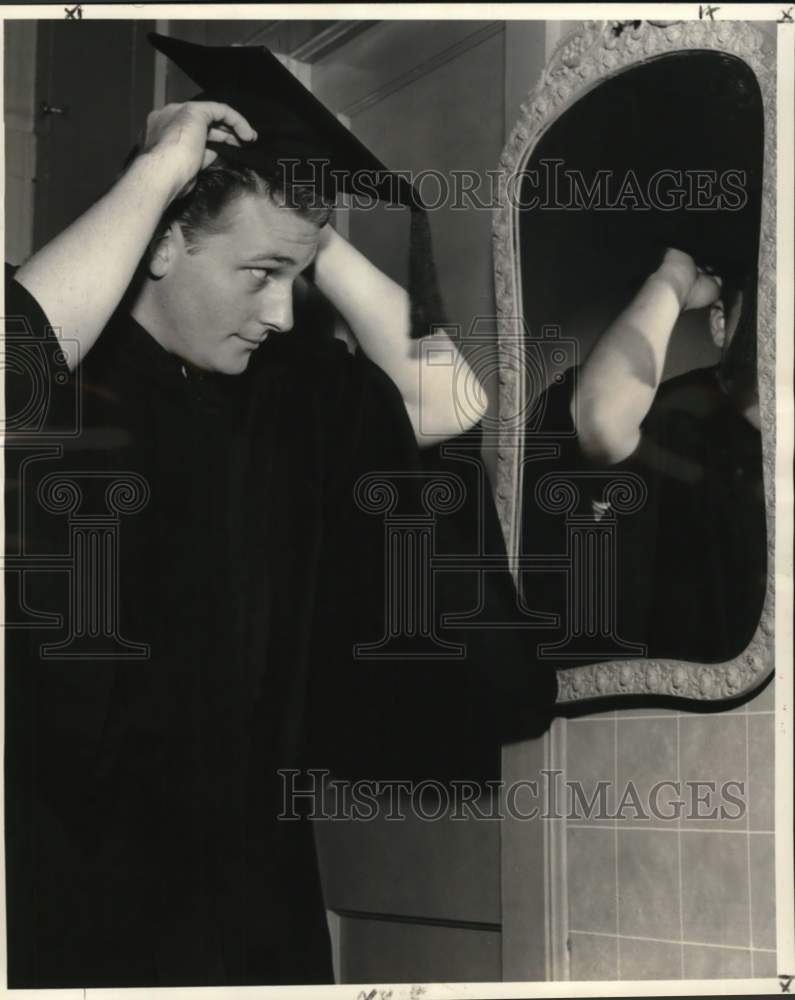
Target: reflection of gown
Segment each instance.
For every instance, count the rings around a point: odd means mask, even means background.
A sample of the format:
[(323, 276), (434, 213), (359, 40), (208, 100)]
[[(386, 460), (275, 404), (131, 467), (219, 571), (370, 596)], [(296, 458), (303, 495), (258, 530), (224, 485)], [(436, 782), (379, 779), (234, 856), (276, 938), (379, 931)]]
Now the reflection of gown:
[[(752, 638), (761, 613), (766, 579), (766, 536), (762, 474), (761, 435), (733, 408), (718, 382), (716, 368), (704, 368), (673, 378), (662, 385), (644, 425), (642, 440), (635, 452), (623, 462), (602, 470), (585, 460), (576, 443), (569, 406), (576, 369), (570, 369), (562, 383), (546, 390), (544, 427), (562, 428), (560, 458), (530, 463), (525, 471), (523, 544), (525, 553), (565, 549), (564, 517), (538, 511), (533, 496), (534, 486), (546, 472), (600, 471), (584, 499), (595, 520), (605, 515), (601, 492), (610, 474), (632, 473), (641, 478), (649, 496), (639, 512), (616, 516), (616, 630), (621, 641), (645, 644), (648, 655), (716, 663), (737, 656)], [(565, 580), (561, 574), (531, 574), (525, 578), (530, 606), (562, 614), (566, 606)], [(542, 641), (556, 641), (564, 632), (548, 632)]]
[[(330, 949), (310, 823), (278, 821), (282, 800), (277, 768), (325, 767), (335, 756), (335, 726), (351, 726), (353, 748), (370, 765), (378, 744), (441, 739), (423, 708), (424, 693), (441, 689), (434, 673), (391, 675), (418, 708), (409, 723), (392, 715), (392, 705), (363, 697), (344, 721), (335, 702), (345, 655), (355, 639), (376, 637), (383, 600), (383, 522), (356, 509), (351, 486), (362, 472), (421, 470), (414, 434), (397, 389), (377, 367), (335, 341), (309, 340), (306, 330), (267, 340), (241, 377), (191, 374), (130, 317), (119, 314), (74, 377), (59, 383), (63, 370), (51, 361), (40, 384), (50, 391), (50, 421), (25, 448), (6, 453), (6, 525), (8, 550), (22, 539), (27, 555), (67, 561), (70, 516), (85, 516), (75, 531), (111, 532), (113, 503), (118, 514), (118, 621), (102, 619), (91, 626), (151, 647), (148, 659), (92, 658), (84, 635), (72, 659), (45, 658), (40, 647), (64, 638), (64, 627), (6, 631), (6, 830), (10, 985), (20, 987), (183, 985), (331, 982)], [(483, 684), (512, 672), (525, 695), (545, 699), (518, 645), (501, 638), (496, 663), (484, 636), (467, 664), (446, 665), (448, 720), (443, 735), (455, 732), (457, 698), (482, 706)], [(8, 316), (26, 317), (33, 331), (8, 347), (7, 413), (22, 413), (30, 387), (25, 357), (51, 358), (57, 344), (36, 302), (13, 281), (6, 297)], [(9, 620), (16, 620), (21, 606), (63, 615), (69, 606), (65, 574), (48, 570), (26, 574), (23, 594), (13, 573), (5, 577)], [(308, 695), (326, 692), (327, 733), (314, 719), (312, 758), (306, 759)], [(82, 506), (69, 514), (72, 486), (36, 491), (50, 473), (80, 485)], [(134, 486), (109, 496), (109, 481), (141, 482), (141, 476), (152, 495), (134, 512)], [(74, 392), (80, 384), (82, 428), (77, 438), (57, 436), (74, 421)], [(101, 589), (109, 603), (112, 578)]]

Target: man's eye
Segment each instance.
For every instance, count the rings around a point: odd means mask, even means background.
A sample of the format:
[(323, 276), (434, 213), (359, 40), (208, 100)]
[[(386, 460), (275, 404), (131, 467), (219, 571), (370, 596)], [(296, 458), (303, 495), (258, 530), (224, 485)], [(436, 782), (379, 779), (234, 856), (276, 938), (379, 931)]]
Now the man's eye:
[(246, 270), (259, 282), (265, 282), (270, 274), (269, 269), (261, 267), (248, 267)]

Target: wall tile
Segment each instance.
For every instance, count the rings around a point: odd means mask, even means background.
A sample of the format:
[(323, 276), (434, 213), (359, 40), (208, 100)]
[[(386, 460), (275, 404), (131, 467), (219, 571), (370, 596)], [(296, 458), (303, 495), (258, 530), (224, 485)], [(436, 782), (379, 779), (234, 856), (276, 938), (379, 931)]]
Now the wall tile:
[(748, 720), (749, 769), (747, 795), (750, 829), (773, 831), (774, 824), (774, 715), (749, 715)]
[(751, 950), (686, 945), (684, 949), (685, 979), (710, 979), (751, 978)]
[(752, 924), (753, 946), (760, 948), (776, 948), (775, 905), (775, 848), (773, 835), (757, 835), (750, 838)]
[(610, 933), (614, 933), (616, 928), (615, 846), (613, 830), (595, 826), (587, 829), (569, 829), (567, 833), (567, 849), (569, 924), (571, 930)]
[(680, 939), (680, 926), (678, 896), (678, 834), (674, 831), (620, 830), (618, 836), (619, 882), (619, 931), (642, 937)]
[(682, 856), (682, 899), (684, 939), (694, 942), (748, 947), (750, 943), (748, 914), (747, 837), (741, 834), (705, 834), (691, 831), (681, 834)]
[(618, 978), (617, 963), (617, 939), (613, 937), (571, 933), (569, 941), (570, 945), (570, 979), (574, 981), (614, 981)]
[(753, 955), (754, 978), (774, 978), (778, 976), (778, 968), (777, 957), (774, 952), (767, 952), (755, 951)]
[[(639, 830), (645, 825), (666, 826), (666, 819), (637, 820), (629, 806), (617, 832), (619, 871), (619, 927), (622, 935), (677, 940), (681, 933), (679, 907), (679, 841), (682, 853), (682, 916), (684, 940), (685, 978), (742, 978), (752, 975), (749, 912), (748, 846), (750, 842), (754, 944), (758, 949), (775, 947), (773, 837), (745, 835), (746, 823), (754, 830), (773, 829), (773, 684), (751, 701), (730, 713), (699, 715), (648, 708), (617, 713), (615, 723), (604, 717), (569, 720), (566, 778), (582, 782), (585, 793), (592, 796), (595, 781), (612, 779), (614, 724), (618, 767), (609, 803), (614, 808), (628, 780), (634, 782), (644, 806), (653, 783), (677, 779), (677, 722), (678, 718), (680, 779), (713, 781), (717, 786), (711, 806), (727, 806), (730, 816), (711, 819), (701, 816), (681, 820), (681, 837), (661, 830)], [(570, 925), (576, 931), (615, 931), (615, 914), (612, 837), (603, 829), (604, 840), (596, 842), (591, 829), (568, 830)], [(620, 979), (678, 978), (682, 967), (679, 945), (626, 939), (622, 936), (617, 947)], [(571, 979), (609, 980), (615, 954), (611, 938), (585, 934), (571, 934)], [(754, 976), (775, 975), (775, 956), (769, 951), (754, 951)], [(720, 795), (721, 785), (729, 781), (745, 783), (730, 793), (743, 799), (748, 812), (733, 820), (738, 808)], [(675, 796), (670, 790), (659, 797), (662, 807)], [(599, 824), (593, 817), (580, 817), (574, 822)]]
[(765, 688), (761, 691), (750, 701), (746, 704), (746, 708), (750, 711), (770, 710), (775, 711), (775, 678), (769, 682)]
[[(676, 812), (671, 820), (652, 815), (651, 789), (660, 782), (677, 782), (677, 720), (673, 718), (620, 719), (617, 728), (618, 749), (617, 802), (617, 809), (623, 804), (622, 817), (616, 821), (621, 825), (627, 824), (645, 826), (678, 826)], [(656, 796), (656, 810), (666, 815), (671, 813), (670, 800), (679, 797), (676, 790), (665, 787)], [(631, 782), (638, 796), (630, 798), (627, 792)], [(649, 818), (637, 818), (639, 813)]]
[(615, 721), (611, 720), (581, 720), (567, 725), (566, 778), (568, 783), (578, 782), (588, 800), (592, 800), (597, 782), (609, 782), (603, 797), (597, 799), (597, 807), (589, 817), (586, 806), (579, 805), (574, 797), (566, 805), (570, 816), (576, 823), (611, 822), (613, 820), (599, 819), (597, 815), (599, 802), (604, 800), (611, 815), (615, 809)]
[[(721, 818), (719, 814), (722, 802), (721, 787), (726, 782), (739, 782), (747, 789), (746, 756), (746, 721), (743, 715), (684, 716), (680, 721), (680, 775), (685, 799), (691, 798), (685, 782), (703, 781), (715, 783), (714, 793), (705, 789), (701, 792), (705, 802), (701, 805), (686, 806), (682, 822), (682, 828), (745, 830), (746, 824), (745, 807), (738, 818)], [(738, 808), (725, 801), (730, 816), (737, 816)], [(736, 798), (740, 793), (736, 788), (731, 792)]]
[(677, 944), (631, 940), (621, 937), (619, 944), (619, 979), (624, 980), (664, 980), (681, 978), (681, 947)]

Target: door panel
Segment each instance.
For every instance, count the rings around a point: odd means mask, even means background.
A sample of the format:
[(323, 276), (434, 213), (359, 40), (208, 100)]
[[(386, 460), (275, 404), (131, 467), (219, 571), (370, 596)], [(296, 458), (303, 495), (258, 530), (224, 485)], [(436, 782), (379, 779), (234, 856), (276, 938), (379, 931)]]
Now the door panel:
[(39, 21), (37, 64), (36, 128), (38, 147), (34, 224), (34, 249), (39, 248), (88, 209), (118, 177), (153, 105), (154, 51), (144, 36), (155, 27), (152, 21), (58, 21)]

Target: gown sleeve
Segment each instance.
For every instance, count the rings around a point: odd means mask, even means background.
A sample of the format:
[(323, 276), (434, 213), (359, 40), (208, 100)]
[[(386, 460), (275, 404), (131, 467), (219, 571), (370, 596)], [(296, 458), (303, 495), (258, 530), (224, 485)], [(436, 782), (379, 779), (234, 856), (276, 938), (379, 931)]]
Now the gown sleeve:
[[(65, 671), (62, 663), (41, 660), (40, 645), (54, 636), (42, 623), (42, 613), (53, 613), (64, 606), (62, 573), (28, 567), (23, 557), (44, 557), (60, 551), (51, 523), (38, 497), (37, 484), (45, 470), (56, 468), (65, 445), (79, 437), (80, 427), (76, 388), (50, 321), (34, 297), (14, 279), (14, 269), (5, 265), (5, 429), (5, 560), (5, 706), (6, 881), (7, 885), (9, 983), (27, 985), (35, 981), (35, 895), (29, 888), (36, 883), (33, 840), (40, 816), (56, 800), (69, 800), (74, 804), (87, 744), (81, 729), (90, 699), (75, 696), (83, 664), (73, 664)], [(38, 770), (55, 774), (47, 804), (38, 783), (31, 778)], [(48, 831), (53, 843), (62, 844), (67, 836), (53, 824)]]
[[(516, 626), (518, 611), (494, 504), (481, 461), (478, 427), (455, 441), (471, 461), (461, 461), (441, 448), (420, 450), (398, 389), (383, 372), (361, 355), (350, 362), (353, 373), (340, 435), (345, 442), (344, 459), (335, 462), (334, 520), (324, 553), (315, 662), (318, 666), (314, 688), (313, 766), (333, 765), (332, 769), (365, 776), (433, 777), (438, 779), (499, 777), (499, 743), (516, 737), (517, 726), (529, 736), (548, 724), (556, 690), (553, 672), (538, 670), (529, 658), (526, 632)], [(385, 516), (423, 514), (422, 489), (442, 473), (463, 480), (464, 503), (452, 513), (434, 516), (434, 553), (443, 556), (470, 556), (482, 546), (500, 562), (499, 568), (483, 575), (483, 595), (478, 594), (478, 572), (439, 573), (436, 578), (433, 624), (440, 640), (465, 646), (465, 655), (457, 660), (428, 657), (428, 645), (419, 644), (415, 655), (373, 659), (353, 655), (353, 644), (374, 644), (389, 635), (387, 574), (395, 572), (400, 555), (387, 551)], [(364, 510), (353, 492), (358, 481), (361, 502), (363, 477), (371, 477), (370, 500), (394, 490), (391, 514)], [(444, 617), (476, 610), (481, 596), (483, 621), (507, 623), (508, 627), (469, 628), (444, 625)]]
[(6, 263), (5, 270), (5, 399), (6, 427), (9, 435), (21, 434), (27, 440), (41, 435), (61, 437), (76, 433), (78, 416), (75, 401), (75, 379), (70, 374), (57, 337), (49, 320), (38, 302), (14, 277), (15, 269)]

